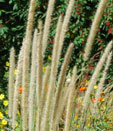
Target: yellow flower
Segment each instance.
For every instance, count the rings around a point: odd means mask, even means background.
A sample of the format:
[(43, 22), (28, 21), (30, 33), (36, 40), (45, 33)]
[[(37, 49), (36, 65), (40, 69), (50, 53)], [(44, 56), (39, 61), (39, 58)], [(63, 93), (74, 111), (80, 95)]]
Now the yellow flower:
[(20, 115), (20, 113), (21, 112), (17, 111), (17, 114)]
[(17, 70), (15, 68), (14, 74), (16, 75), (17, 74)]
[(5, 114), (8, 115), (8, 110), (7, 111), (6, 109)]
[(7, 121), (6, 120), (2, 120), (1, 123), (3, 125), (7, 125)]
[(2, 112), (0, 112), (0, 119), (3, 119), (4, 117)]
[(94, 89), (97, 89), (98, 87), (98, 85), (96, 85), (95, 84)]
[(75, 122), (78, 118), (78, 116), (76, 114), (74, 117)]
[(16, 123), (16, 127), (18, 127), (18, 123)]
[(0, 100), (4, 99), (5, 95), (4, 97), (4, 94), (0, 94)]
[(6, 66), (9, 66), (10, 65), (8, 61), (6, 61)]
[(44, 73), (46, 71), (46, 67), (44, 65), (43, 70)]
[(48, 56), (48, 59), (51, 60), (51, 56)]
[(76, 128), (79, 128), (81, 126), (78, 124), (77, 123)]
[(8, 101), (6, 100), (4, 100), (3, 103), (4, 106), (8, 106)]
[(91, 114), (88, 118), (88, 120), (91, 120)]
[(90, 127), (90, 123), (88, 123), (87, 126)]

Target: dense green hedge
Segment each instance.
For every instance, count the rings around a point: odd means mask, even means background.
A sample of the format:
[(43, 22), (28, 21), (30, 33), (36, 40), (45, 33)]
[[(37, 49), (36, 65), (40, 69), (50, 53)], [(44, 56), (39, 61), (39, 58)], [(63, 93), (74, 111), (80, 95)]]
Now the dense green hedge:
[[(1, 55), (0, 64), (0, 89), (1, 87), (5, 88), (6, 84), (5, 79), (3, 82), (3, 76), (7, 69), (5, 66), (5, 62), (8, 61), (9, 55), (9, 49), (13, 46), (14, 46), (16, 50), (16, 54), (18, 54), (24, 34), (25, 30), (29, 3), (28, 0), (0, 0), (0, 53), (0, 57)], [(87, 38), (94, 16), (99, 0), (76, 0), (71, 18), (65, 39), (63, 51), (61, 60), (61, 64), (63, 60), (63, 57), (70, 42), (74, 42), (75, 46), (75, 48), (72, 56), (72, 60), (70, 66), (72, 66), (76, 63), (79, 65), (82, 61), (82, 57), (84, 52), (84, 48)], [(98, 30), (96, 38), (94, 43), (93, 52), (91, 55), (92, 57), (95, 53), (96, 54), (94, 58), (95, 60), (99, 58), (101, 54), (101, 51), (113, 37), (113, 0), (108, 0), (108, 3), (104, 12), (104, 15)], [(54, 43), (53, 39), (54, 39), (56, 24), (59, 15), (60, 15), (64, 16), (68, 1), (69, 0), (57, 0), (52, 18), (49, 37), (48, 43), (48, 47), (45, 54), (45, 62), (47, 62), (48, 56), (51, 55), (52, 49)], [(48, 0), (38, 0), (36, 6), (35, 22), (34, 27), (38, 26), (37, 25), (37, 21), (40, 19), (44, 20), (46, 15), (47, 6)], [(109, 77), (113, 74), (113, 68), (110, 68), (109, 73)], [(97, 63), (96, 62), (88, 66), (90, 67), (92, 71), (93, 66)]]

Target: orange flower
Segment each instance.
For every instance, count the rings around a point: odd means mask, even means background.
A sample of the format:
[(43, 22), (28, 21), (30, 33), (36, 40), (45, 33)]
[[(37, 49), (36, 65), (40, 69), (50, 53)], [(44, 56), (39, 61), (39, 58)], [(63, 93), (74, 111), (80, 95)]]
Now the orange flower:
[(88, 88), (86, 87), (82, 87), (78, 89), (81, 91), (84, 91)]
[(96, 99), (94, 97), (92, 100), (93, 104), (94, 103)]
[(22, 92), (22, 88), (19, 88), (19, 94), (23, 93)]
[(108, 124), (112, 127), (113, 125), (113, 124)]
[(102, 101), (103, 99), (101, 96), (98, 100), (98, 101)]
[[(99, 101), (103, 101), (103, 98), (101, 97), (97, 100)], [(96, 100), (96, 98), (93, 98), (92, 100), (93, 104)]]

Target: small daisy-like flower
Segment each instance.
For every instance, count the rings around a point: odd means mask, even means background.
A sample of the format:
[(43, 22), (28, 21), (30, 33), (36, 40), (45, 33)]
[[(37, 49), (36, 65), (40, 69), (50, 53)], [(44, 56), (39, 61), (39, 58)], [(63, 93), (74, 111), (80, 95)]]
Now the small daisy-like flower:
[(96, 85), (95, 84), (94, 89), (97, 89), (98, 87), (98, 85)]
[(76, 114), (74, 117), (75, 122), (78, 118), (78, 116)]
[(4, 117), (2, 112), (0, 112), (0, 119), (3, 119)]
[(6, 109), (5, 114), (8, 115), (8, 110), (7, 111)]
[(44, 65), (43, 70), (44, 73), (46, 71), (46, 67)]
[(17, 111), (17, 114), (20, 115), (20, 113), (21, 112)]
[(112, 127), (113, 125), (113, 124), (108, 124)]
[(90, 127), (90, 123), (88, 123), (87, 126)]
[(101, 97), (97, 100), (99, 101), (103, 101), (103, 98)]
[(94, 103), (96, 99), (94, 97), (92, 100), (93, 104)]
[(8, 122), (6, 120), (2, 120), (1, 123), (3, 125), (7, 125)]
[(0, 94), (0, 100), (4, 99), (5, 95), (4, 97), (4, 94)]
[(78, 124), (77, 123), (76, 128), (79, 128), (81, 126)]
[(48, 59), (51, 60), (51, 56), (48, 56)]
[(18, 127), (18, 123), (16, 123), (16, 127)]
[[(98, 101), (103, 101), (103, 99), (104, 98), (100, 97), (99, 96)], [(96, 100), (96, 98), (93, 98), (92, 100), (93, 104)]]
[(17, 70), (15, 68), (14, 74), (16, 75), (17, 74)]
[(6, 66), (9, 66), (10, 65), (8, 61), (6, 61)]
[(82, 87), (78, 89), (81, 91), (84, 91), (88, 88), (86, 87)]
[(3, 103), (4, 106), (8, 106), (8, 100), (4, 100)]
[(22, 92), (22, 87), (20, 87), (19, 90), (19, 94), (23, 93)]

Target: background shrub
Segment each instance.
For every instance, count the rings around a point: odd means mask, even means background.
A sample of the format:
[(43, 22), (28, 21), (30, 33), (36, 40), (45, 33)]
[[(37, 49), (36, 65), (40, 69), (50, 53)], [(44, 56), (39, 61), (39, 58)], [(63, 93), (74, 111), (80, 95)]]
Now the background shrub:
[[(8, 69), (5, 64), (9, 57), (9, 51), (12, 46), (14, 46), (16, 50), (16, 56), (18, 53), (21, 45), (25, 30), (28, 10), (29, 1), (25, 0), (21, 1), (11, 0), (0, 0), (0, 18), (1, 16), (0, 23), (0, 54), (1, 58), (0, 63), (0, 89), (5, 89), (7, 88), (6, 83), (7, 77), (3, 77), (6, 76), (6, 71), (7, 73)], [(62, 58), (60, 60), (59, 67), (64, 59), (64, 55), (70, 42), (74, 42), (75, 46), (75, 48), (72, 56), (72, 60), (70, 66), (72, 68), (75, 63), (75, 62), (79, 65), (82, 61), (82, 57), (84, 53), (84, 49), (86, 41), (89, 31), (96, 9), (98, 5), (99, 0), (77, 0), (74, 7), (71, 19), (69, 24), (68, 31), (66, 35), (62, 54)], [(110, 41), (113, 37), (113, 2), (112, 0), (108, 0), (108, 3), (106, 8), (104, 12), (104, 15), (98, 30), (97, 35), (95, 40), (91, 57), (95, 54), (94, 61), (89, 67), (91, 71), (88, 75), (93, 72), (93, 68), (96, 64), (101, 55), (101, 50), (106, 47), (108, 41)], [(51, 22), (51, 26), (50, 31), (48, 44), (47, 49), (45, 55), (45, 64), (47, 63), (48, 57), (49, 56), (51, 56), (53, 45), (54, 44), (53, 37), (55, 33), (56, 23), (59, 15), (60, 13), (63, 17), (68, 3), (68, 0), (64, 1), (65, 0), (57, 0), (56, 3), (53, 15), (53, 18)], [(34, 27), (36, 27), (37, 20), (41, 19), (44, 20), (46, 15), (47, 6), (48, 0), (38, 0), (36, 6), (35, 23)], [(109, 68), (109, 75), (107, 76), (108, 82), (112, 80), (111, 76), (113, 73), (113, 68)], [(112, 63), (110, 64), (113, 64), (113, 60)]]

